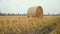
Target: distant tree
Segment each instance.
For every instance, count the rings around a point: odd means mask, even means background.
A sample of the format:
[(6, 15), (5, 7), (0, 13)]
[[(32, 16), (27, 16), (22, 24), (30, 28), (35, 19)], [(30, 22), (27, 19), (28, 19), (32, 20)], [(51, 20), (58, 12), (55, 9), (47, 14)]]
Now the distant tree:
[(48, 15), (50, 15), (49, 12)]
[(0, 13), (1, 15), (1, 11)]
[(11, 14), (8, 13), (7, 15), (9, 16)]

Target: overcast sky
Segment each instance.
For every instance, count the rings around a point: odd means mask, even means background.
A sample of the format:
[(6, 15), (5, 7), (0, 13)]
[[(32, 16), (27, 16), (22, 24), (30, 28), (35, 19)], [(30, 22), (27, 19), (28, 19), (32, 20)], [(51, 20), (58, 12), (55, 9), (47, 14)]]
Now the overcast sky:
[(36, 6), (42, 6), (43, 10), (44, 10), (44, 14), (49, 14), (47, 13), (53, 14), (60, 13), (60, 0), (0, 0), (0, 12), (5, 13), (13, 13), (18, 14), (16, 13), (24, 14), (25, 13), (26, 14), (29, 8), (29, 7)]

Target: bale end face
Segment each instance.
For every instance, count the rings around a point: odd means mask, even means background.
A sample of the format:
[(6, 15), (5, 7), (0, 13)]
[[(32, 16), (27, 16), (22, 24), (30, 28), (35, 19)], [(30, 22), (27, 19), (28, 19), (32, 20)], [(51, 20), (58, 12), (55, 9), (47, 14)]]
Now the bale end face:
[(43, 19), (43, 10), (41, 6), (37, 6), (39, 7), (33, 7), (29, 8), (28, 13), (27, 11), (28, 15), (26, 16), (31, 17), (35, 17), (41, 19)]

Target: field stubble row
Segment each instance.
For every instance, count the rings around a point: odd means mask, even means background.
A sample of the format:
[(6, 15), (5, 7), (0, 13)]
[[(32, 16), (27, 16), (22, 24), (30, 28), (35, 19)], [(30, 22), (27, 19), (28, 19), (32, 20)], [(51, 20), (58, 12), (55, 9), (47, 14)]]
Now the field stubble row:
[[(40, 20), (36, 18), (31, 18), (33, 17), (29, 18), (25, 17), (27, 16), (0, 16), (0, 34), (26, 34), (31, 32), (34, 31), (34, 30), (39, 28), (40, 30), (40, 28), (45, 26), (46, 25), (50, 25), (48, 24), (55, 23), (56, 21), (56, 23), (60, 22), (59, 19), (60, 21), (60, 16), (44, 16), (43, 20)], [(59, 25), (58, 26), (59, 28)]]

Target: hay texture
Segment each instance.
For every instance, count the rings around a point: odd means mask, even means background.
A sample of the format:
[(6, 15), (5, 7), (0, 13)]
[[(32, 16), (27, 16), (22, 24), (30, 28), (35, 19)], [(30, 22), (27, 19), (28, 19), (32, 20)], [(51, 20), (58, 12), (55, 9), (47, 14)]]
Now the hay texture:
[(41, 6), (33, 6), (35, 7), (31, 7), (28, 9), (27, 16), (30, 17), (34, 17), (41, 18), (42, 20), (43, 16), (43, 10)]

